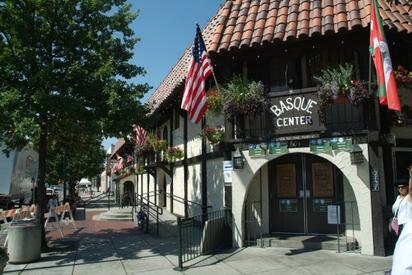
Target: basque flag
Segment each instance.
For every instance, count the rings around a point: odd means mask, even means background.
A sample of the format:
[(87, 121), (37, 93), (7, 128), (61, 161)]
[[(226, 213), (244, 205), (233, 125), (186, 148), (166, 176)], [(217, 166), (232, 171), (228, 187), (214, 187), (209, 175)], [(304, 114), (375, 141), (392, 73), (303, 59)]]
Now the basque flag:
[(212, 73), (212, 68), (210, 59), (209, 59), (199, 25), (196, 25), (196, 35), (192, 51), (192, 57), (190, 65), (188, 69), (181, 107), (183, 109), (187, 111), (189, 115), (189, 119), (196, 124), (200, 121), (207, 109), (207, 99), (205, 87), (205, 81)]
[(371, 11), (370, 34), (370, 49), (375, 66), (377, 76), (379, 101), (381, 105), (388, 105), (388, 108), (400, 112), (401, 108), (395, 79), (392, 66), (388, 45), (385, 39), (381, 17), (380, 17), (378, 5), (376, 0), (371, 0)]

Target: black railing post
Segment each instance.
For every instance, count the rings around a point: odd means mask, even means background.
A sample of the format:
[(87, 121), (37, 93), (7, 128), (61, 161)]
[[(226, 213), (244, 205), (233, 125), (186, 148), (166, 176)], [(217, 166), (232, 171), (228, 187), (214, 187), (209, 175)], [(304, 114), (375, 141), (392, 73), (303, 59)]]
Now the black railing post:
[(178, 246), (178, 269), (181, 270), (183, 269), (182, 252), (182, 234), (181, 221), (181, 217), (178, 217), (177, 220), (177, 228), (178, 232), (177, 236)]
[(109, 191), (108, 198), (108, 210), (110, 210), (110, 206), (111, 198), (110, 197), (111, 191)]
[(159, 210), (157, 207), (156, 212), (156, 234), (159, 235)]

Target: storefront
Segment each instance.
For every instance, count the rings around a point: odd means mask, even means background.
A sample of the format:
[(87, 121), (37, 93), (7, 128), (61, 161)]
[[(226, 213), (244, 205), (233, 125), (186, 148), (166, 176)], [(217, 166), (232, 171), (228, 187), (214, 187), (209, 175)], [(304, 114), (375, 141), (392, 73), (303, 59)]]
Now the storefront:
[[(270, 232), (299, 233), (330, 234), (336, 234), (336, 224), (328, 223), (328, 207), (336, 205), (340, 209), (339, 203), (343, 202), (343, 195), (342, 176), (338, 168), (328, 161), (315, 155), (301, 154), (288, 154), (268, 163), (269, 182), (269, 216)], [(340, 218), (344, 220), (344, 213), (340, 212)]]

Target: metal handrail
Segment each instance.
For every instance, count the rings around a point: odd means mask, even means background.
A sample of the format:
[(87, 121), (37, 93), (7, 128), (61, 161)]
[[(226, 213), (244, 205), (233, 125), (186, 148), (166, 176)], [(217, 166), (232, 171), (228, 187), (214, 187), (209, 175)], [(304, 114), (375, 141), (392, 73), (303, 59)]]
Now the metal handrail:
[[(137, 207), (139, 204), (142, 211), (146, 210), (147, 219), (146, 228), (145, 232), (147, 233), (149, 229), (149, 225), (150, 217), (155, 218), (156, 220), (156, 234), (159, 235), (159, 214), (162, 215), (163, 213), (163, 208), (160, 207), (149, 200), (147, 198), (147, 193), (142, 195), (135, 193), (130, 192), (129, 195), (132, 205), (132, 209), (133, 213), (137, 211)], [(134, 216), (133, 214), (133, 218), (134, 220)], [(133, 198), (132, 196), (133, 193)]]
[[(196, 205), (200, 207), (203, 207), (203, 205), (199, 203), (185, 199), (176, 195), (170, 193), (164, 192), (166, 191), (157, 190), (158, 193), (161, 194), (165, 193), (169, 198), (173, 198), (174, 201), (184, 204), (185, 201), (191, 204)], [(207, 208), (212, 208), (212, 205), (208, 205)], [(174, 199), (176, 198), (180, 200), (178, 200)], [(155, 191), (150, 191), (153, 192)]]

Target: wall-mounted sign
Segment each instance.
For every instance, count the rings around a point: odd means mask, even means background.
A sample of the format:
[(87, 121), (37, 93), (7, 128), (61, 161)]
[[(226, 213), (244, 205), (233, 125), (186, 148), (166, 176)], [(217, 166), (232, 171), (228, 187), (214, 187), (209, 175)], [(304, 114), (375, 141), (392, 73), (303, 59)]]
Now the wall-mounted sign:
[(249, 155), (250, 157), (254, 157), (265, 156), (266, 155), (266, 151), (259, 145), (261, 144), (250, 144), (249, 147)]
[(316, 131), (324, 128), (320, 121), (318, 112), (319, 106), (318, 102), (319, 100), (316, 92), (308, 93), (293, 95), (274, 97), (271, 100), (272, 105), (270, 109), (274, 116), (274, 126), (276, 134), (301, 132)]
[(318, 153), (327, 153), (331, 152), (332, 149), (331, 144), (329, 139), (316, 139), (314, 140), (310, 140), (309, 144), (310, 150), (311, 152)]
[(370, 180), (371, 190), (374, 191), (379, 191), (379, 185), (380, 179), (378, 170), (377, 170), (373, 167), (371, 167), (370, 170)]
[(271, 142), (268, 148), (269, 154), (276, 154), (274, 155), (280, 154), (284, 154), (288, 152), (288, 143), (286, 142)]
[(223, 161), (223, 165), (224, 183), (227, 184), (231, 184), (232, 182), (232, 178), (233, 164), (231, 160), (225, 160), (227, 161)]
[(352, 149), (352, 138), (340, 137), (336, 137), (338, 138), (333, 138), (330, 140), (331, 144), (333, 150), (348, 150)]

